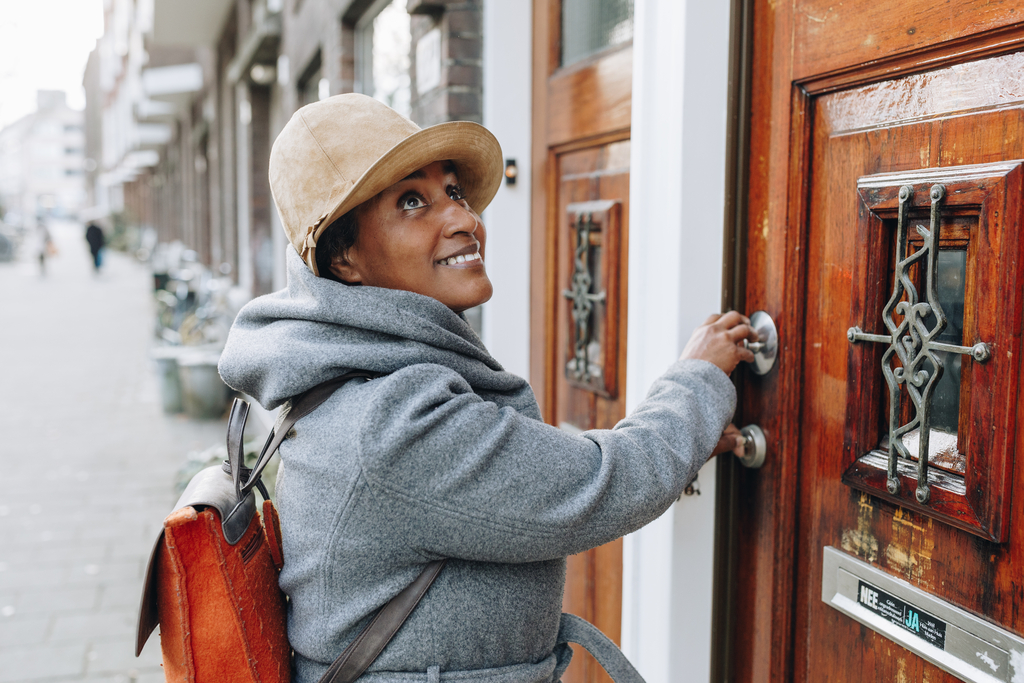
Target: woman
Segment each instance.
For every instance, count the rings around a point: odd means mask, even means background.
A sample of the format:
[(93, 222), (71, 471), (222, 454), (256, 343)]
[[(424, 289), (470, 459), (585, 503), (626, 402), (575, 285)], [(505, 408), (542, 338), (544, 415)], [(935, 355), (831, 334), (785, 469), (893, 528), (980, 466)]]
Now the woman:
[(368, 681), (459, 680), (528, 683), (558, 680), (571, 655), (565, 641), (581, 642), (616, 669), (610, 642), (560, 616), (566, 556), (596, 547), (645, 525), (667, 509), (712, 452), (739, 447), (738, 431), (728, 427), (736, 399), (728, 375), (739, 361), (753, 358), (740, 342), (757, 337), (736, 312), (708, 320), (634, 413), (612, 429), (573, 436), (543, 423), (532, 391), (524, 379), (503, 371), (465, 321), (461, 312), (490, 299), (492, 289), (486, 273), (486, 231), (478, 215), (494, 196), (502, 176), (502, 156), (495, 138), (475, 123), (451, 122), (423, 130), (365, 95), (341, 95), (299, 109), (274, 144), (269, 171), (274, 197), (293, 248), (288, 250), (288, 289), (253, 301), (237, 316), (219, 367), (226, 382), (272, 409), (311, 387), (351, 370), (369, 371), (375, 379), (351, 381), (297, 425), (280, 449), (285, 472), (277, 481), (286, 561), (279, 582), (289, 597), (289, 629), (298, 683), (315, 682), (374, 614), (434, 559), (450, 558), (421, 603), (364, 676)]

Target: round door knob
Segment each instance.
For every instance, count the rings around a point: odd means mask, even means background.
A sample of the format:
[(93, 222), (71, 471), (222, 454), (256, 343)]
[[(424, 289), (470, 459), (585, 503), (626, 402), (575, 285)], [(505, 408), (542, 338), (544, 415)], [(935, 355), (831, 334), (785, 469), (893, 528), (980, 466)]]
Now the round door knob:
[(767, 444), (766, 437), (762, 429), (756, 425), (752, 424), (744, 427), (740, 430), (741, 434), (744, 438), (744, 455), (738, 457), (739, 461), (746, 467), (756, 469), (761, 467), (764, 463), (767, 451)]
[(750, 362), (750, 369), (756, 374), (765, 376), (773, 367), (778, 354), (778, 336), (776, 326), (771, 316), (766, 311), (757, 311), (750, 315), (750, 326), (757, 332), (759, 341), (751, 343), (744, 340), (744, 346), (754, 353), (754, 360)]

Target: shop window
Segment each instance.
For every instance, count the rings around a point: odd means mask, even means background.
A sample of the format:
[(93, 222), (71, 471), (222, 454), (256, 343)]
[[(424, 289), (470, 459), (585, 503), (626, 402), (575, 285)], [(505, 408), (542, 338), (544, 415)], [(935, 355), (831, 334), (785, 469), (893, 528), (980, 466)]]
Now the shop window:
[(297, 82), (300, 104), (302, 106), (324, 99), (329, 95), (329, 84), (323, 76), (321, 54), (319, 50), (304, 70)]
[(369, 95), (383, 102), (405, 116), (410, 116), (410, 66), (411, 32), (410, 17), (406, 8), (406, 0), (378, 0), (356, 21), (356, 91)]

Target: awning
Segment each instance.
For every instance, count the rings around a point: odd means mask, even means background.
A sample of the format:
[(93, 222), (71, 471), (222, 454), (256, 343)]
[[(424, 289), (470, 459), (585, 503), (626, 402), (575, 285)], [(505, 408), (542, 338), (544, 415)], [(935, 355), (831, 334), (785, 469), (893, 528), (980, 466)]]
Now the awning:
[(153, 28), (152, 39), (155, 45), (194, 47), (213, 45), (222, 32), (226, 20), (233, 4), (233, 0), (154, 0)]

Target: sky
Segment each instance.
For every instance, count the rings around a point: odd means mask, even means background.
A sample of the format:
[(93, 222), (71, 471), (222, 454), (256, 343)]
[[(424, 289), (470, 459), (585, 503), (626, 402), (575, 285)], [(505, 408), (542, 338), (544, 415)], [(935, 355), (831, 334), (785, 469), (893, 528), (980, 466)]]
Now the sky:
[(0, 0), (0, 129), (36, 109), (36, 90), (43, 89), (63, 90), (67, 92), (69, 105), (78, 109), (84, 108), (84, 91), (81, 84), (87, 58), (103, 31), (103, 0)]

